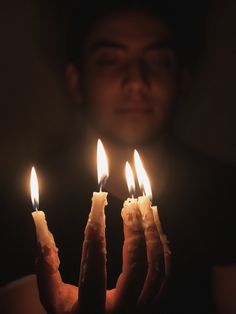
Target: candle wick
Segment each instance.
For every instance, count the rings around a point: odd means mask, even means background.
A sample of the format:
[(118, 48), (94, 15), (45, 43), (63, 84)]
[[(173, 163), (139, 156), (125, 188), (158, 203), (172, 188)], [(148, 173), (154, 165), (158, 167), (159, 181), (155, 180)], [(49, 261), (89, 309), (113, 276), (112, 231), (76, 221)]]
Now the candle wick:
[(33, 204), (33, 208), (37, 213), (38, 209), (38, 205), (40, 205), (36, 202), (34, 202)]
[(102, 185), (100, 185), (99, 193), (100, 192), (101, 194), (102, 190)]

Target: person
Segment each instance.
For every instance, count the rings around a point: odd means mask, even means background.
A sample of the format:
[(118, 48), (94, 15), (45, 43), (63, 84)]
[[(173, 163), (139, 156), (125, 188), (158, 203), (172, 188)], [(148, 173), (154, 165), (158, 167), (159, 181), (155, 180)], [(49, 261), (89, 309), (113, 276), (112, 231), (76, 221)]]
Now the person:
[[(101, 138), (109, 156), (110, 176), (106, 183), (109, 207), (106, 211), (107, 263), (108, 289), (114, 288), (122, 268), (123, 227), (120, 212), (128, 193), (123, 173), (125, 160), (132, 160), (133, 150), (137, 149), (142, 156), (151, 181), (153, 196), (157, 197), (160, 219), (170, 243), (171, 257), (171, 272), (168, 285), (158, 301), (145, 306), (145, 312), (172, 313), (213, 313), (217, 310), (221, 313), (235, 313), (235, 305), (233, 295), (236, 257), (234, 247), (234, 224), (231, 200), (233, 195), (232, 184), (232, 169), (210, 158), (195, 152), (175, 138), (172, 127), (176, 111), (184, 96), (187, 73), (186, 54), (181, 43), (172, 11), (166, 10), (150, 2), (129, 1), (123, 2), (102, 1), (92, 10), (81, 9), (73, 23), (69, 47), (70, 62), (65, 70), (68, 86), (84, 119), (80, 121), (80, 141), (60, 148), (39, 165), (43, 179), (47, 184), (47, 194), (42, 195), (42, 202), (48, 210), (47, 215), (49, 227), (55, 237), (61, 262), (60, 272), (64, 282), (72, 284), (60, 290), (50, 281), (41, 268), (46, 258), (39, 253), (38, 272), (41, 299), (47, 310), (53, 313), (73, 313), (77, 311), (78, 290), (77, 286), (83, 234), (89, 211), (89, 200), (96, 185), (95, 147), (97, 139)], [(126, 309), (131, 313), (136, 312), (136, 306)], [(28, 227), (31, 235), (34, 227)], [(27, 239), (28, 247), (34, 247)]]

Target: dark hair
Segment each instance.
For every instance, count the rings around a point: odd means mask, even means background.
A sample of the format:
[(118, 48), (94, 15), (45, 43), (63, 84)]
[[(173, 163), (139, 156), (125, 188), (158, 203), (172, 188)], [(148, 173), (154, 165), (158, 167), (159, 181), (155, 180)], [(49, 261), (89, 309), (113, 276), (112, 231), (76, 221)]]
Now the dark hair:
[(203, 39), (204, 19), (207, 7), (202, 5), (197, 9), (191, 1), (191, 6), (183, 1), (176, 1), (140, 0), (102, 0), (94, 2), (86, 0), (88, 1), (81, 1), (73, 7), (68, 27), (67, 38), (67, 55), (68, 61), (78, 65), (81, 58), (82, 48), (87, 35), (97, 21), (102, 18), (119, 9), (142, 10), (161, 20), (169, 26), (174, 36), (176, 52), (181, 65), (189, 66), (197, 61), (203, 46)]

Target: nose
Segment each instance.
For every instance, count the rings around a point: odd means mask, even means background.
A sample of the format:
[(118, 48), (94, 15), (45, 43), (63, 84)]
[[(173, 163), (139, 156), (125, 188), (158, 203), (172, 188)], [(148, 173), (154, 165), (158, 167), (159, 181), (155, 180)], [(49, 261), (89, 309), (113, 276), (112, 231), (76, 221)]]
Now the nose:
[(144, 92), (148, 90), (149, 84), (148, 76), (147, 72), (145, 68), (145, 63), (144, 65), (140, 59), (140, 61), (138, 60), (139, 61), (130, 62), (127, 66), (125, 70), (123, 82), (124, 89), (128, 92)]

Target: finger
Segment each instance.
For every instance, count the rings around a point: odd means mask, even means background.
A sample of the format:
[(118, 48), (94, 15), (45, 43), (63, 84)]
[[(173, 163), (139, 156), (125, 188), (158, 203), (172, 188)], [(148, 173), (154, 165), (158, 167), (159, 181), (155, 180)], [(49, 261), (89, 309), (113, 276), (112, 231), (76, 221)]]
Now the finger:
[(126, 202), (122, 211), (122, 215), (124, 227), (123, 261), (122, 272), (118, 279), (116, 287), (108, 296), (108, 305), (112, 306), (113, 311), (121, 313), (129, 312), (129, 309), (134, 308), (136, 304), (144, 283), (147, 269), (145, 236), (144, 235), (142, 225), (141, 214), (136, 203), (133, 199), (130, 203)]
[(50, 247), (46, 246), (41, 247), (39, 243), (38, 249), (38, 253), (35, 265), (40, 298), (41, 301), (48, 313), (74, 313), (77, 306), (78, 294), (78, 290), (77, 288), (63, 283), (59, 270), (59, 265), (60, 263), (56, 247), (54, 246)]
[(151, 206), (142, 206), (142, 202), (139, 205), (143, 218), (143, 224), (146, 241), (147, 254), (148, 266), (148, 270), (143, 289), (139, 298), (138, 303), (139, 307), (143, 307), (149, 304), (151, 304), (160, 290), (165, 276), (164, 251), (160, 236), (155, 223), (153, 213)]
[(85, 234), (85, 238), (83, 244), (82, 257), (80, 269), (79, 290), (79, 312), (85, 314), (89, 313), (90, 314), (96, 313), (97, 314), (104, 313), (105, 308), (106, 294), (106, 251), (105, 232), (104, 227), (102, 230), (100, 225), (93, 223), (86, 226)]

